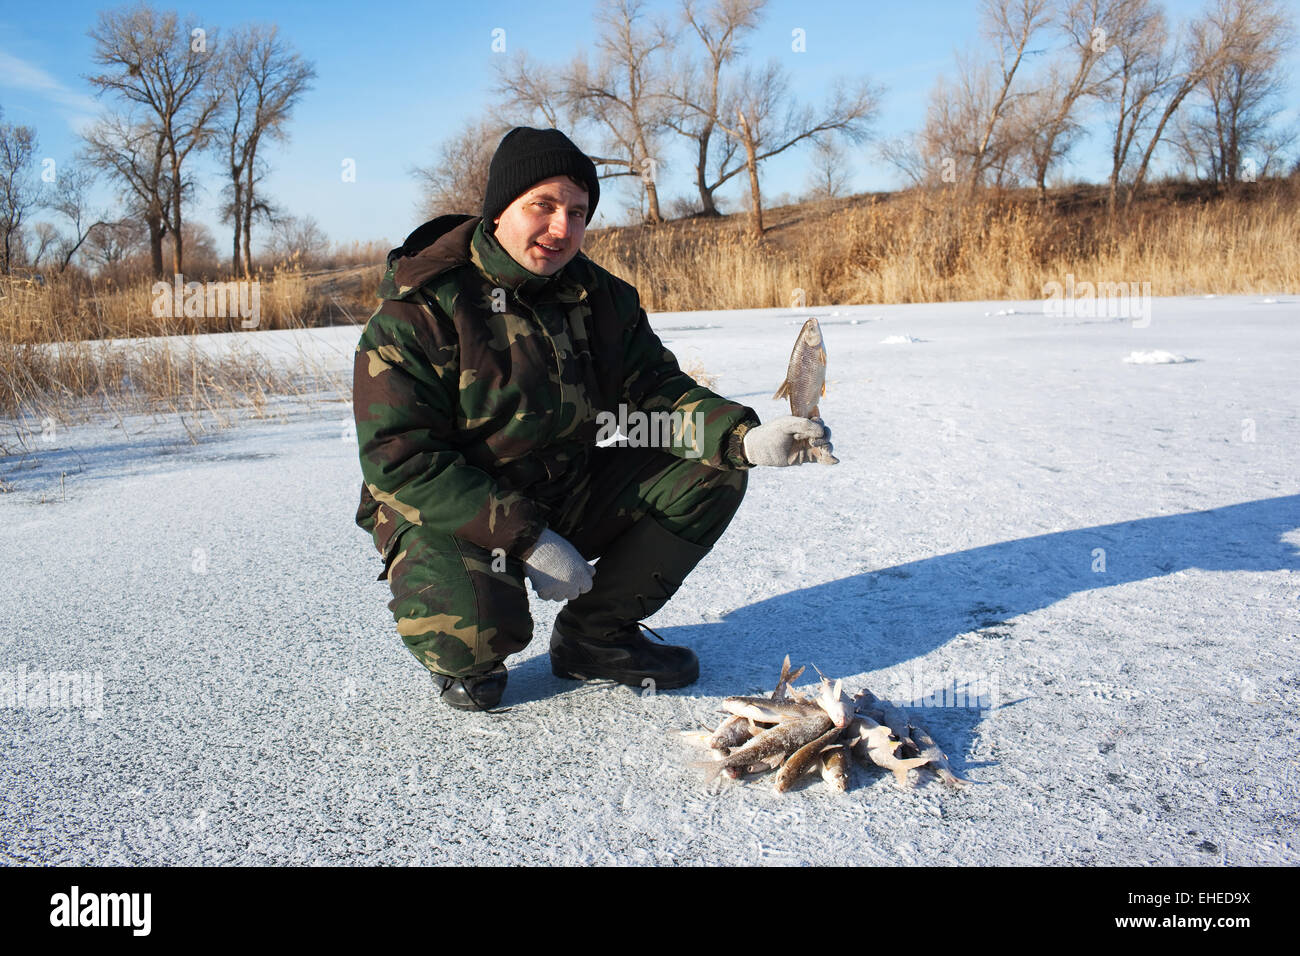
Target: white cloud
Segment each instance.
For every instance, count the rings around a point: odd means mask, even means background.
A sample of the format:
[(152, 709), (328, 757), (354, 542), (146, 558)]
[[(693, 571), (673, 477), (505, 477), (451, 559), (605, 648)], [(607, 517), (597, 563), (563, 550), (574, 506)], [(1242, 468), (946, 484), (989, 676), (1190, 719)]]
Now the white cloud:
[(80, 132), (83, 127), (92, 122), (101, 109), (100, 103), (92, 96), (72, 90), (39, 66), (0, 50), (0, 87), (19, 89), (30, 91), (67, 109), (59, 111), (75, 132)]

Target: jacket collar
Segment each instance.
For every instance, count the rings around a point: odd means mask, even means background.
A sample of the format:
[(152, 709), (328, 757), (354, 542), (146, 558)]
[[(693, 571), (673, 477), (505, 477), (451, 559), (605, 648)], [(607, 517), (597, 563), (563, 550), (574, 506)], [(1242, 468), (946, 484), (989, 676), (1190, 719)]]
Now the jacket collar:
[(580, 292), (581, 284), (578, 278), (578, 270), (573, 268), (582, 256), (581, 252), (563, 268), (552, 276), (542, 276), (529, 271), (512, 257), (492, 234), (487, 232), (480, 221), (470, 241), (470, 259), (488, 281), (508, 289), (524, 301), (536, 301), (544, 297), (570, 298)]

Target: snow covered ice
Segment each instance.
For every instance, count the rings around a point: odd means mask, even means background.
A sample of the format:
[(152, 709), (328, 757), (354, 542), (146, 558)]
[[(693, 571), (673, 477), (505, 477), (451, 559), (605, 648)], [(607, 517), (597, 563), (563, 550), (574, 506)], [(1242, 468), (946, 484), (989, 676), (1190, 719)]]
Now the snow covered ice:
[[(545, 648), (556, 606), (534, 601), (535, 640), (511, 665), (505, 714), (471, 715), (444, 708), (394, 631), (376, 553), (353, 521), (360, 471), (345, 403), (301, 407), (190, 443), (182, 426), (143, 417), (26, 434), (4, 424), (0, 506), (0, 861), (54, 864), (408, 863), (1295, 864), (1300, 628), (1300, 445), (1295, 360), (1300, 351), (1300, 301), (1201, 296), (1154, 300), (1149, 322), (1043, 316), (1040, 303), (962, 303), (655, 315), (653, 324), (686, 368), (699, 361), (722, 393), (774, 418), (794, 325), (818, 315), (830, 358), (823, 410), (841, 465), (751, 471), (748, 497), (724, 538), (652, 624), (668, 641), (693, 646), (703, 667), (696, 686), (663, 694), (562, 681), (551, 676)], [(785, 656), (915, 708), (971, 788), (952, 792), (924, 774), (905, 792), (886, 771), (857, 768), (847, 795), (809, 784), (779, 796), (760, 780), (707, 793), (674, 731), (714, 722), (722, 696), (770, 690)], [(47, 692), (58, 673), (102, 676), (102, 711)], [(298, 333), (346, 371), (357, 329)], [(1123, 362), (1124, 356), (1161, 351), (1196, 360), (1160, 366)], [(249, 332), (239, 340), (284, 350), (287, 333)], [(906, 334), (918, 348), (885, 344)]]

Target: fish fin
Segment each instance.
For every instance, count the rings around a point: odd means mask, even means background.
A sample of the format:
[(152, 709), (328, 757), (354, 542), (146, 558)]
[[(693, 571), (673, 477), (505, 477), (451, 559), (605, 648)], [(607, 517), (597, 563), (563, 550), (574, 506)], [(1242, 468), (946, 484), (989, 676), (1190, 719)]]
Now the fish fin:
[(719, 759), (714, 761), (698, 762), (692, 762), (690, 766), (706, 770), (704, 784), (707, 787), (713, 784), (725, 768), (723, 759)]
[(708, 748), (712, 732), (707, 729), (702, 731), (679, 731), (675, 732), (683, 742), (696, 746)]
[(945, 755), (941, 751), (928, 749), (921, 754), (928, 759), (928, 766), (942, 781), (950, 786), (959, 787), (970, 785), (972, 781), (955, 773), (951, 768)]
[(782, 383), (777, 392), (773, 395), (773, 399), (779, 399), (788, 395), (789, 393), (790, 383), (788, 379)]
[(780, 699), (785, 696), (787, 687), (797, 675), (792, 675), (790, 665), (790, 657), (787, 653), (783, 662), (780, 676), (776, 688), (773, 692), (772, 699)]
[(929, 762), (928, 758), (921, 757), (915, 758), (900, 760), (891, 768), (899, 785), (906, 787), (910, 787), (908, 776), (908, 770), (921, 766)]
[(948, 785), (954, 787), (959, 788), (971, 785), (974, 782), (969, 779), (958, 775), (946, 767), (940, 767), (932, 764), (931, 769), (936, 771), (940, 778)]
[(817, 349), (815, 355), (818, 362), (823, 366), (827, 366), (827, 353), (824, 347)]

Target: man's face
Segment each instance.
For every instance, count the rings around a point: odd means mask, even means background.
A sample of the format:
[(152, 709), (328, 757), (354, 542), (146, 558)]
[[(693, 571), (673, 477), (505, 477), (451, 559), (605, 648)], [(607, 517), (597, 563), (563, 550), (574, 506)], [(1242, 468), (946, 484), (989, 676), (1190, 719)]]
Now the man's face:
[(495, 237), (513, 259), (535, 275), (552, 276), (571, 261), (580, 249), (584, 237), (588, 204), (587, 190), (566, 176), (556, 176), (537, 183), (511, 203), (496, 220)]

